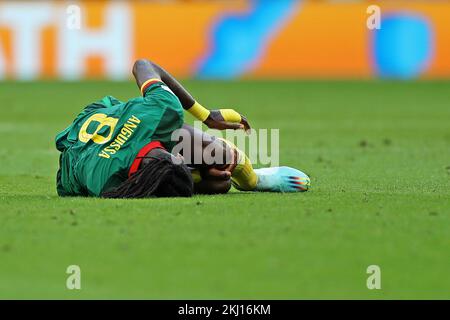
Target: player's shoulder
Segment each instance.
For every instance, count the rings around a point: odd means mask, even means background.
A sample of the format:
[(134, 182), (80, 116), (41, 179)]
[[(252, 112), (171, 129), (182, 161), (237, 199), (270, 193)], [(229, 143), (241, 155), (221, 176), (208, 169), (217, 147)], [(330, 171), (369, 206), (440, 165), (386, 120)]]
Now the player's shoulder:
[(162, 80), (158, 79), (150, 79), (143, 84), (141, 88), (141, 93), (145, 100), (145, 98), (154, 99), (159, 97), (164, 98), (171, 98), (178, 99), (176, 95), (174, 93)]
[(181, 107), (181, 104), (177, 96), (171, 91), (169, 87), (162, 82), (154, 83), (151, 87), (145, 89), (142, 96), (130, 99), (127, 104), (127, 107), (133, 107), (137, 105), (144, 107), (154, 107), (166, 109), (167, 108), (175, 108), (177, 109)]
[(123, 102), (119, 100), (112, 96), (107, 95), (109, 96), (106, 96), (101, 99), (87, 105), (80, 114), (80, 115), (84, 115), (89, 114), (93, 112), (102, 111), (100, 110), (119, 106), (123, 104)]

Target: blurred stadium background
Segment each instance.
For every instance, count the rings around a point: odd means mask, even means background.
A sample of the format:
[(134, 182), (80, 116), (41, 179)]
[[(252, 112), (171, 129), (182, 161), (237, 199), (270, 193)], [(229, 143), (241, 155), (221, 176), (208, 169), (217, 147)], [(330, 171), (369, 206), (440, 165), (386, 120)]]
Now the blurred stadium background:
[[(161, 1), (136, 0), (132, 1), (59, 1), (0, 1), (0, 79), (32, 80), (37, 79), (57, 79), (74, 80), (90, 78), (103, 78), (121, 80), (130, 78), (130, 66), (135, 58), (146, 57), (158, 62), (177, 76), (188, 77), (229, 79), (234, 78), (364, 78), (386, 77), (406, 79), (413, 78), (448, 78), (450, 74), (450, 3), (446, 1), (419, 0), (415, 1), (342, 1), (301, 0)], [(382, 29), (370, 30), (365, 24), (370, 15), (367, 10), (372, 3), (381, 7)], [(77, 12), (68, 6), (76, 4), (81, 8), (81, 29), (73, 28), (73, 16)]]

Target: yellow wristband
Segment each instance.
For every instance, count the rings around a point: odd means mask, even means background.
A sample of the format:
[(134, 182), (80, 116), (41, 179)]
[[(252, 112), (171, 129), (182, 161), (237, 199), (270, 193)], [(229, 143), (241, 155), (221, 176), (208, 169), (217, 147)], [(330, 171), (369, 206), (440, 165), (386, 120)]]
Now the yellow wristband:
[(220, 109), (220, 112), (224, 120), (228, 122), (236, 123), (240, 123), (242, 119), (240, 114), (234, 110), (232, 109)]
[(197, 102), (195, 102), (193, 106), (188, 109), (187, 111), (191, 114), (197, 119), (203, 122), (207, 119), (210, 114), (210, 112), (209, 110), (205, 108)]

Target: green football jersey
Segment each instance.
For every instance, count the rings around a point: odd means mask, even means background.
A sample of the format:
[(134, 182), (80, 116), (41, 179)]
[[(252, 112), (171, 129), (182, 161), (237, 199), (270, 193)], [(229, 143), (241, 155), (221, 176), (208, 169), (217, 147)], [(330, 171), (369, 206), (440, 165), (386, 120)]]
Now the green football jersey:
[(129, 170), (139, 151), (152, 141), (159, 141), (170, 151), (176, 143), (171, 138), (173, 131), (182, 127), (184, 113), (180, 101), (164, 83), (156, 82), (146, 89), (143, 97), (135, 98), (126, 102), (122, 102), (110, 96), (88, 106), (77, 116), (73, 123), (56, 137), (56, 147), (61, 152), (60, 159), (60, 168), (57, 179), (57, 191), (60, 196), (99, 196), (104, 192), (120, 184), (127, 179)]

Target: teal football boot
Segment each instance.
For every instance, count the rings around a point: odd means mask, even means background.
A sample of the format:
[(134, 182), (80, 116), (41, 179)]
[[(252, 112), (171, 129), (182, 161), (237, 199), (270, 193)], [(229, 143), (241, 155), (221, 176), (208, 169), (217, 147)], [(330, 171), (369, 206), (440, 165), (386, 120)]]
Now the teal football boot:
[(304, 173), (296, 169), (284, 166), (282, 167), (275, 167), (258, 169), (254, 169), (258, 179), (257, 185), (255, 191), (283, 192), (303, 192), (308, 191), (310, 184), (310, 178)]

